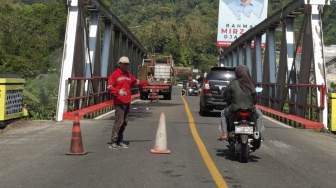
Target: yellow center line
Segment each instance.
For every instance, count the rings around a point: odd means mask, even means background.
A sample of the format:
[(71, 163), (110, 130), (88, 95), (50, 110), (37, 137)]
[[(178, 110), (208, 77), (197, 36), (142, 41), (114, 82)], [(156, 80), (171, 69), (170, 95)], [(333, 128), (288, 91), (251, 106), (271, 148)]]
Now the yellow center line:
[(208, 152), (197, 131), (194, 121), (193, 116), (192, 116), (188, 105), (186, 101), (183, 96), (180, 97), (182, 98), (186, 111), (187, 115), (189, 119), (190, 128), (193, 136), (197, 145), (204, 160), (212, 176), (218, 187), (223, 188), (228, 188), (228, 187), (225, 181), (222, 176), (219, 172), (211, 158)]

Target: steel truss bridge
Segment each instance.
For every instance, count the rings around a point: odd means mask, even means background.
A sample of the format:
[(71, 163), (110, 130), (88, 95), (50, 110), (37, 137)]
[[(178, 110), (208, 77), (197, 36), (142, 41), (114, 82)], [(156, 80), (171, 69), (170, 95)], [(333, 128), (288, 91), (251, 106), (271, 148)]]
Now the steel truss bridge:
[[(326, 72), (322, 26), (322, 14), (325, 6), (330, 5), (330, 0), (294, 0), (256, 26), (250, 29), (232, 43), (230, 47), (221, 52), (219, 60), (219, 66), (236, 66), (243, 63), (248, 66), (256, 84), (263, 87), (263, 92), (259, 96), (260, 101), (259, 106), (265, 109), (269, 109), (320, 123), (323, 128), (328, 128), (328, 109), (326, 103), (327, 99)], [(120, 56), (125, 55), (129, 57), (131, 62), (130, 70), (132, 74), (137, 75), (138, 66), (142, 64), (142, 60), (146, 55), (146, 50), (128, 28), (106, 7), (98, 0), (72, 0), (67, 2), (68, 8), (68, 15), (59, 92), (56, 121), (60, 121), (71, 116), (64, 116), (82, 110), (83, 114), (92, 112), (97, 114), (106, 112), (113, 103), (111, 97), (106, 89), (107, 76), (112, 72)], [(266, 35), (266, 47), (262, 47), (262, 35)], [(300, 28), (296, 28), (294, 23), (301, 20)], [(302, 49), (300, 59), (298, 53), (299, 45)], [(135, 98), (137, 92), (135, 88), (134, 93)], [(276, 33), (280, 29), (282, 33)]]

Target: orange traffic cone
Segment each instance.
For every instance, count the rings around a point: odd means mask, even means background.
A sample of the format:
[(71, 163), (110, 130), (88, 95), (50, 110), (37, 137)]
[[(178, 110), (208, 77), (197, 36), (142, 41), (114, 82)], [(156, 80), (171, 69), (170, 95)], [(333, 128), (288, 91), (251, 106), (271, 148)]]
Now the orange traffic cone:
[(160, 117), (157, 134), (156, 135), (156, 140), (155, 144), (154, 149), (151, 149), (151, 152), (157, 154), (169, 154), (171, 153), (170, 150), (167, 149), (167, 140), (166, 129), (165, 116), (163, 112), (162, 112)]
[(72, 132), (72, 136), (70, 150), (66, 155), (84, 155), (88, 153), (83, 150), (83, 146), (81, 132), (79, 118), (78, 113), (75, 113), (74, 121), (73, 126)]

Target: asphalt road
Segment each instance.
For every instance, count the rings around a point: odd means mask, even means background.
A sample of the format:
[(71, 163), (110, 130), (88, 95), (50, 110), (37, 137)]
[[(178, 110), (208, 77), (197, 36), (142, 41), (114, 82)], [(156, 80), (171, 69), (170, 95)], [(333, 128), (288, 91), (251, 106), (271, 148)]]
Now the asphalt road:
[[(291, 128), (265, 117), (266, 130), (263, 134), (264, 140), (260, 149), (255, 152), (248, 163), (240, 163), (232, 153), (227, 149), (225, 141), (218, 141), (219, 112), (214, 112), (206, 117), (202, 117), (198, 114), (199, 98), (195, 96), (180, 97), (181, 88), (174, 87), (172, 100), (161, 100), (154, 102), (137, 100), (131, 107), (130, 119), (124, 135), (125, 141), (129, 143), (130, 148), (119, 150), (109, 149), (107, 144), (110, 140), (111, 131), (114, 118), (114, 113), (107, 114), (95, 120), (81, 120), (80, 125), (84, 149), (88, 154), (81, 156), (71, 156), (65, 155), (70, 148), (73, 121), (58, 122), (50, 121), (21, 121), (9, 126), (7, 131), (0, 135), (0, 187), (10, 188), (15, 187), (119, 187), (131, 188), (144, 187), (152, 188), (163, 187), (203, 188), (212, 187), (260, 187), (264, 188), (303, 187), (335, 187), (336, 181), (336, 140), (334, 135), (307, 130)], [(154, 148), (159, 119), (163, 112), (165, 116), (167, 145), (172, 154), (153, 154), (149, 151)]]

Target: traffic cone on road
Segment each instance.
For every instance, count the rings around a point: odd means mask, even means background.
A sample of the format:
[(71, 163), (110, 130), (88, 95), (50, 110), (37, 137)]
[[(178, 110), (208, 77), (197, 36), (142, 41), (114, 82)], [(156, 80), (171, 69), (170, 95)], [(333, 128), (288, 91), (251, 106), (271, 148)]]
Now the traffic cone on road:
[(79, 118), (78, 113), (75, 113), (74, 121), (73, 126), (72, 132), (72, 136), (70, 150), (66, 155), (84, 155), (88, 153), (84, 151), (83, 146), (81, 132)]
[(167, 143), (166, 126), (165, 119), (165, 115), (162, 111), (160, 118), (157, 132), (156, 136), (156, 140), (155, 144), (154, 149), (151, 149), (151, 152), (155, 154), (169, 154), (171, 153), (170, 150), (167, 149)]

